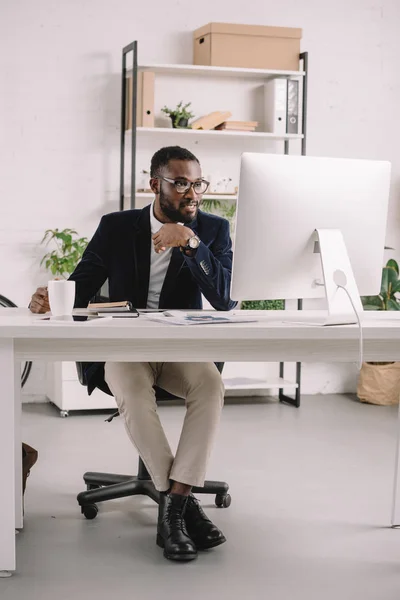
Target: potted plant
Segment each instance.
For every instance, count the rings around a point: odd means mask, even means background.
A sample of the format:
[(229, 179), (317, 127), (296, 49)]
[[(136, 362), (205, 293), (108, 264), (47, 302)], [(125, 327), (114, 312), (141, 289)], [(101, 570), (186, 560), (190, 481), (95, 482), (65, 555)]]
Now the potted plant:
[(387, 263), (382, 272), (381, 288), (379, 296), (365, 296), (361, 297), (364, 309), (365, 310), (400, 310), (400, 304), (396, 296), (396, 294), (400, 292), (399, 267), (398, 263), (391, 258)]
[(284, 300), (254, 300), (252, 301), (242, 301), (240, 306), (242, 310), (284, 310)]
[[(399, 402), (400, 388), (400, 363), (396, 362), (369, 362), (363, 364), (360, 371), (357, 388), (357, 395), (361, 402), (365, 402), (373, 404), (386, 405), (396, 404)], [(395, 260), (390, 259), (387, 263), (382, 272), (381, 289), (379, 295), (375, 296), (367, 296), (361, 297), (362, 302), (365, 310), (376, 310), (380, 311), (395, 310), (400, 310), (400, 303), (396, 295), (400, 292), (399, 265)]]
[(46, 242), (46, 246), (52, 242), (56, 245), (52, 251), (47, 253), (42, 259), (40, 265), (44, 264), (46, 268), (55, 276), (67, 279), (69, 275), (73, 272), (76, 266), (80, 260), (89, 240), (85, 237), (78, 237), (78, 233), (74, 229), (55, 230), (47, 229), (41, 242), (42, 244)]
[(216, 214), (225, 218), (229, 221), (231, 237), (234, 238), (234, 231), (236, 208), (236, 201), (215, 199), (211, 197), (203, 198), (201, 205), (201, 210), (207, 213)]
[(171, 118), (173, 128), (190, 128), (188, 124), (190, 119), (194, 117), (194, 113), (188, 110), (188, 109), (191, 104), (191, 102), (184, 105), (182, 100), (176, 107), (175, 109), (170, 109), (165, 106), (160, 110)]

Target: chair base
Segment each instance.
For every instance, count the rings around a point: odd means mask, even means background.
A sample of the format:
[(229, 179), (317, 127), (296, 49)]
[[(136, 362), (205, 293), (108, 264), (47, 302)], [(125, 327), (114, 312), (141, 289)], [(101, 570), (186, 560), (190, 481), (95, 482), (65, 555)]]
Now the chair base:
[[(90, 519), (94, 518), (97, 514), (97, 508), (96, 503), (126, 497), (137, 495), (144, 495), (149, 497), (157, 503), (159, 503), (159, 494), (145, 469), (141, 469), (139, 464), (139, 474), (138, 476), (92, 472), (85, 473), (83, 477), (88, 490), (78, 494), (77, 499), (83, 514)], [(227, 483), (215, 481), (206, 481), (203, 487), (193, 487), (193, 492), (199, 494), (216, 494), (215, 503), (217, 507), (223, 507), (227, 508), (231, 502), (231, 498), (228, 493), (229, 487)]]

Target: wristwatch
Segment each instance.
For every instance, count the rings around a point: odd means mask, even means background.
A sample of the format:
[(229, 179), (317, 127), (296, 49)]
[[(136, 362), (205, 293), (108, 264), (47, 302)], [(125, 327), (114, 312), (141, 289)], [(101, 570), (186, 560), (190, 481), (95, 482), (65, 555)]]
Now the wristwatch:
[(185, 248), (188, 249), (194, 250), (198, 248), (200, 244), (200, 240), (198, 236), (197, 235), (193, 235), (195, 236), (190, 237)]
[(196, 234), (188, 239), (186, 246), (182, 247), (181, 246), (182, 253), (183, 252), (189, 256), (194, 254), (200, 244), (200, 239)]

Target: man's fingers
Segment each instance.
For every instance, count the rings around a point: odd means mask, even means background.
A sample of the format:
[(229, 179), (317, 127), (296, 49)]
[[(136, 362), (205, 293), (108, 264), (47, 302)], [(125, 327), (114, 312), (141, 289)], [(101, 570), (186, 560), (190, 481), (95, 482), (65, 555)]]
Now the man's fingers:
[(49, 301), (47, 296), (42, 296), (35, 294), (32, 298), (33, 301), (39, 304), (44, 305), (49, 305)]
[(40, 299), (36, 298), (33, 298), (31, 302), (31, 306), (33, 305), (45, 308), (49, 308), (49, 303)]
[(36, 289), (35, 295), (44, 296), (48, 296), (48, 291), (47, 287), (40, 287)]
[(155, 249), (162, 246), (163, 245), (164, 245), (162, 240), (160, 239), (156, 239), (158, 240), (153, 240), (153, 244)]
[(154, 242), (154, 249), (156, 253), (159, 253), (166, 250), (166, 246), (163, 245), (162, 242)]
[(30, 305), (30, 308), (31, 312), (36, 313), (44, 313), (48, 311), (49, 309), (49, 307), (43, 304), (33, 300)]
[(43, 295), (43, 296), (36, 293), (32, 295), (32, 300), (39, 303), (44, 303), (46, 300), (46, 296)]
[(48, 290), (46, 286), (42, 286), (38, 288), (32, 296), (29, 308), (33, 313), (44, 313), (49, 312), (50, 308), (48, 296)]
[(161, 250), (165, 250), (166, 248), (166, 246), (161, 242), (157, 242), (159, 243), (154, 243), (154, 248), (156, 252), (160, 251)]
[(47, 293), (46, 295), (40, 295), (36, 293), (32, 296), (31, 302), (30, 305), (31, 310), (34, 307), (43, 309), (48, 310), (50, 309), (49, 304)]

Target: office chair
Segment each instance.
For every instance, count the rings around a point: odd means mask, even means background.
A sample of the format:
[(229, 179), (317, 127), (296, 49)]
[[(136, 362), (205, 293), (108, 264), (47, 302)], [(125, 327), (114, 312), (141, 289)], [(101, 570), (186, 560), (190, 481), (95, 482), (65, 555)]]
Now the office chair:
[[(159, 504), (159, 495), (141, 458), (139, 457), (138, 473), (136, 476), (93, 472), (86, 472), (83, 477), (87, 490), (78, 494), (77, 499), (83, 515), (88, 519), (93, 519), (97, 516), (98, 508), (96, 503), (119, 498), (137, 495), (146, 495)], [(206, 481), (203, 487), (193, 487), (193, 493), (215, 494), (215, 505), (220, 508), (228, 508), (231, 503), (231, 497), (228, 492), (229, 488), (228, 483), (215, 481)], [(156, 396), (157, 401), (164, 401), (178, 398), (155, 386)], [(83, 385), (87, 384), (82, 363), (76, 363), (79, 381)], [(107, 418), (109, 422), (119, 415), (118, 411)], [(218, 369), (221, 373), (224, 363), (216, 363)], [(107, 385), (101, 391), (112, 395)]]

